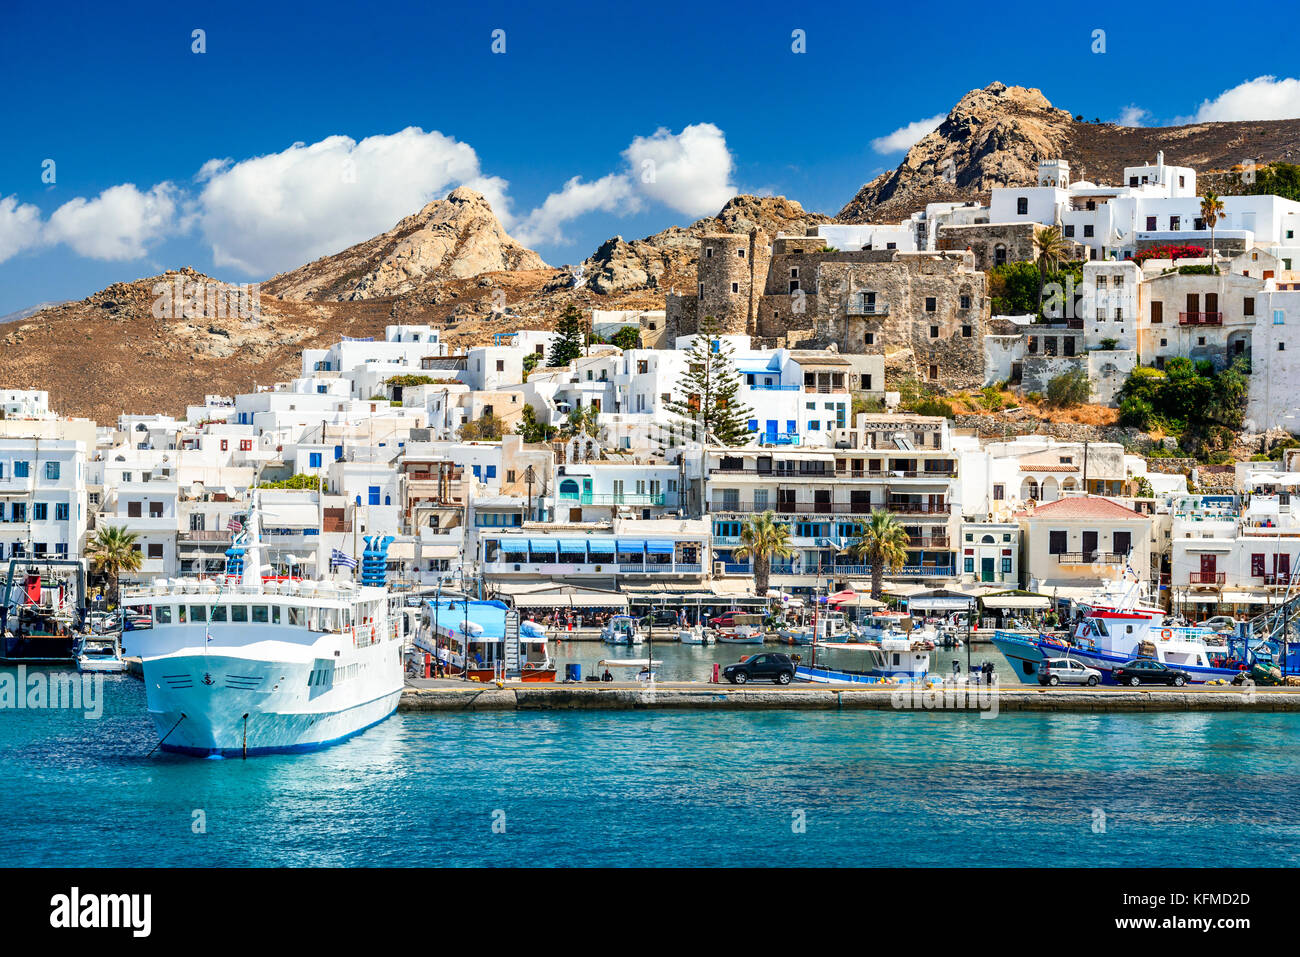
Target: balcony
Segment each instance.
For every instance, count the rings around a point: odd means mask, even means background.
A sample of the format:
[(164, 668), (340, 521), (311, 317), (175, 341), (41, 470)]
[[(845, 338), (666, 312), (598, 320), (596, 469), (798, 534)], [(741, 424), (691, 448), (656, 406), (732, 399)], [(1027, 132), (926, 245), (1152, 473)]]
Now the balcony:
[(936, 536), (919, 536), (909, 537), (908, 542), (908, 548), (920, 548), (945, 549), (950, 547), (950, 540), (948, 536), (934, 535)]
[(888, 303), (870, 302), (860, 301), (858, 302), (850, 302), (845, 309), (846, 315), (853, 316), (889, 316), (890, 308)]
[(1223, 312), (1179, 312), (1179, 324), (1185, 326), (1222, 325)]
[(1128, 557), (1127, 553), (1121, 553), (1093, 551), (1089, 552), (1066, 552), (1057, 554), (1058, 564), (1086, 564), (1099, 563), (1111, 565), (1119, 564), (1127, 561)]
[(1188, 576), (1188, 581), (1190, 585), (1224, 585), (1226, 578), (1226, 572), (1190, 572)]
[(746, 386), (753, 391), (777, 391), (781, 392), (792, 391), (799, 391), (800, 386), (796, 384), (754, 384)]
[(595, 493), (567, 494), (561, 493), (558, 500), (561, 505), (566, 503), (599, 506), (664, 506), (666, 499), (665, 493)]
[(738, 513), (747, 514), (771, 510), (780, 515), (844, 514), (857, 515), (867, 515), (877, 508), (898, 514), (917, 515), (923, 517), (941, 517), (949, 515), (950, 507), (947, 503), (891, 503), (887, 505), (878, 501), (843, 502), (773, 501), (735, 500), (715, 500), (708, 505), (708, 511), (715, 514), (728, 513)]
[[(947, 565), (914, 565), (885, 570), (888, 577), (954, 577), (958, 574), (955, 566)], [(872, 565), (832, 565), (814, 569), (805, 569), (803, 573), (811, 575), (816, 574), (824, 578), (869, 578), (872, 573)]]
[(203, 530), (190, 529), (181, 532), (179, 539), (181, 543), (202, 543), (219, 542), (223, 543), (231, 541), (231, 532), (227, 530)]

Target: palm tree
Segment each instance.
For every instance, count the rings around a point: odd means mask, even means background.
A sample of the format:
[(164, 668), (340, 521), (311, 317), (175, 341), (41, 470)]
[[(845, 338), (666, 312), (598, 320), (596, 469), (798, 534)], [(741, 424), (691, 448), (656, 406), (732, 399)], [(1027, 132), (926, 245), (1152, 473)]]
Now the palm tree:
[(1215, 257), (1215, 230), (1218, 222), (1226, 217), (1224, 204), (1220, 197), (1212, 191), (1207, 189), (1201, 199), (1200, 209), (1203, 220), (1207, 224), (1211, 234), (1211, 263), (1216, 275), (1219, 274)]
[(1040, 283), (1038, 293), (1038, 313), (1041, 318), (1043, 294), (1049, 272), (1055, 274), (1061, 262), (1063, 262), (1070, 249), (1070, 244), (1065, 240), (1060, 227), (1055, 225), (1046, 228), (1037, 237), (1038, 254), (1037, 261), (1040, 273)]
[(116, 605), (120, 600), (120, 576), (123, 571), (130, 573), (140, 570), (142, 560), (136, 534), (120, 526), (104, 526), (99, 528), (94, 539), (87, 546), (86, 553), (90, 560), (92, 569), (98, 573), (110, 575), (112, 580), (111, 602)]
[(761, 514), (753, 516), (742, 526), (740, 536), (742, 544), (733, 554), (738, 559), (752, 558), (756, 594), (760, 597), (766, 596), (770, 575), (772, 557), (792, 558), (796, 553), (790, 543), (790, 530), (788, 524), (777, 523), (772, 509)]
[(855, 558), (872, 566), (871, 596), (875, 601), (881, 598), (883, 572), (886, 567), (892, 569), (905, 565), (907, 556), (908, 536), (904, 528), (892, 514), (882, 509), (872, 510), (869, 519), (859, 521), (858, 535), (849, 545), (847, 550)]

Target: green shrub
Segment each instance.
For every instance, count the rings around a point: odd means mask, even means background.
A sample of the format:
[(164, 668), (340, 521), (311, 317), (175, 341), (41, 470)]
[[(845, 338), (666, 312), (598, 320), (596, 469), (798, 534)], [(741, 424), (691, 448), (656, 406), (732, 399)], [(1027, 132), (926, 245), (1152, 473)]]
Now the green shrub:
[(1136, 396), (1131, 396), (1122, 400), (1119, 406), (1119, 424), (1124, 427), (1135, 428), (1145, 431), (1150, 429), (1154, 420), (1154, 411), (1149, 401)]
[(1086, 373), (1081, 369), (1076, 369), (1053, 378), (1048, 384), (1046, 392), (1046, 401), (1048, 405), (1057, 408), (1065, 408), (1087, 402), (1092, 392), (1091, 383)]

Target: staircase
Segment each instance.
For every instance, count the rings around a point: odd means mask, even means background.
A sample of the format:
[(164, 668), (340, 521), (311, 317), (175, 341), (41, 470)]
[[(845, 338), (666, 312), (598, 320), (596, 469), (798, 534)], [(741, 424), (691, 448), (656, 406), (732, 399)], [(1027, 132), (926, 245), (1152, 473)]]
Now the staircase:
[(507, 676), (512, 677), (518, 677), (521, 671), (520, 666), (519, 616), (517, 611), (511, 610), (506, 613), (504, 641), (505, 665)]

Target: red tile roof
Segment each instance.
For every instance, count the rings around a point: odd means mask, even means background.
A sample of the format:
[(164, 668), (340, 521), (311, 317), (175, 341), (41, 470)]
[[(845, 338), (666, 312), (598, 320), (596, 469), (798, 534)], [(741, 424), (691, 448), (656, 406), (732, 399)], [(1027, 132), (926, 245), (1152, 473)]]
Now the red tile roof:
[(1067, 520), (1074, 519), (1130, 519), (1147, 517), (1108, 498), (1090, 495), (1065, 497), (1049, 503), (1038, 505), (1033, 511), (1025, 514), (1035, 517), (1047, 517)]

